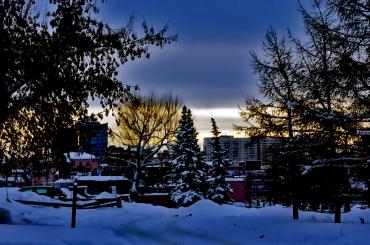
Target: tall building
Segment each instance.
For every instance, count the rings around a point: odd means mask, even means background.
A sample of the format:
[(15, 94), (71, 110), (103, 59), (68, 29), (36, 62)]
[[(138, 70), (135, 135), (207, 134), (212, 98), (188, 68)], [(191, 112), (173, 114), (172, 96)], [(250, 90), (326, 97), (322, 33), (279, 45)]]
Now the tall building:
[[(220, 136), (220, 141), (221, 147), (226, 153), (226, 157), (230, 160), (237, 162), (258, 161), (264, 161), (266, 156), (268, 152), (268, 148), (278, 141), (276, 138), (267, 137), (255, 140), (253, 140), (250, 138), (235, 138), (232, 136)], [(212, 137), (205, 137), (204, 140), (204, 149), (206, 161), (212, 161), (212, 153), (213, 149), (212, 144)]]
[(79, 151), (88, 153), (96, 156), (100, 163), (106, 163), (106, 155), (108, 143), (108, 124), (102, 124), (98, 122), (94, 121), (84, 121), (80, 123), (78, 131), (78, 139)]

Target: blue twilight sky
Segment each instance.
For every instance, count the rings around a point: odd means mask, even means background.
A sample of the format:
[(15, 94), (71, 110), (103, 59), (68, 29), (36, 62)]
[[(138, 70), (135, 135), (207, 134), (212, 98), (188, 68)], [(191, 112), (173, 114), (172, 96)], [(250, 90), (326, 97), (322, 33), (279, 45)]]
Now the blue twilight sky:
[(124, 25), (130, 15), (134, 14), (138, 28), (143, 20), (158, 29), (167, 23), (170, 27), (169, 34), (178, 34), (178, 41), (166, 47), (162, 50), (153, 49), (150, 60), (142, 59), (127, 64), (122, 67), (119, 77), (122, 81), (132, 84), (139, 84), (142, 93), (156, 92), (161, 93), (170, 91), (174, 94), (179, 96), (186, 105), (193, 109), (198, 129), (203, 133), (210, 130), (210, 117), (215, 117), (221, 129), (227, 133), (232, 129), (232, 123), (240, 123), (237, 111), (237, 104), (242, 105), (247, 95), (258, 95), (257, 78), (250, 66), (250, 60), (249, 51), (260, 52), (266, 31), (271, 25), (282, 35), (286, 35), (287, 28), (299, 36), (302, 31), (302, 24), (298, 8), (298, 0), (160, 0), (133, 0), (129, 1), (109, 0), (101, 6), (100, 17), (115, 27)]

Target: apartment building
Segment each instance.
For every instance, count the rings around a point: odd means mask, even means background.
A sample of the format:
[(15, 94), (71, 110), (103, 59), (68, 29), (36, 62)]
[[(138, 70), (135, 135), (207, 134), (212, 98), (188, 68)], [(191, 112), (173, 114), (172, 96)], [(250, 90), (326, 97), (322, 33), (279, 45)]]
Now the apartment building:
[[(226, 153), (226, 158), (235, 162), (260, 161), (264, 161), (268, 153), (269, 147), (278, 141), (276, 138), (267, 137), (255, 140), (253, 140), (250, 138), (236, 138), (232, 136), (220, 136), (220, 143), (222, 148)], [(213, 149), (212, 144), (212, 137), (206, 137), (203, 144), (204, 148), (205, 156), (206, 161), (212, 161), (212, 153)]]

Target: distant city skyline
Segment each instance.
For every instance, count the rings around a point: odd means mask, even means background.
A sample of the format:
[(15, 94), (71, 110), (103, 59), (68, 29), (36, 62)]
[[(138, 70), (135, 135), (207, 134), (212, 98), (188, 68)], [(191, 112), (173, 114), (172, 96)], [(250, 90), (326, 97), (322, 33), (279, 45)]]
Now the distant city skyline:
[(126, 83), (140, 86), (141, 92), (145, 94), (153, 92), (159, 94), (169, 92), (180, 97), (184, 104), (192, 109), (195, 120), (195, 124), (200, 134), (200, 138), (210, 135), (210, 118), (214, 116), (223, 134), (233, 134), (233, 123), (243, 123), (238, 114), (238, 105), (243, 105), (247, 96), (258, 96), (257, 77), (250, 66), (250, 51), (254, 51), (261, 55), (262, 45), (267, 29), (272, 25), (281, 36), (286, 35), (287, 27), (298, 37), (302, 32), (302, 23), (298, 9), (298, 0), (245, 1), (241, 0), (230, 1), (222, 0), (205, 1), (195, 0), (187, 0), (171, 1), (167, 0), (151, 1), (147, 0), (131, 1), (115, 1), (111, 0), (101, 5), (99, 17), (114, 27), (119, 27), (126, 23), (130, 15), (134, 15), (136, 25), (139, 31), (142, 20), (158, 29), (167, 24), (169, 25), (169, 34), (178, 34), (178, 41), (170, 45), (165, 46), (163, 50), (156, 49), (152, 50), (150, 59), (141, 59), (126, 63), (120, 70), (119, 79)]

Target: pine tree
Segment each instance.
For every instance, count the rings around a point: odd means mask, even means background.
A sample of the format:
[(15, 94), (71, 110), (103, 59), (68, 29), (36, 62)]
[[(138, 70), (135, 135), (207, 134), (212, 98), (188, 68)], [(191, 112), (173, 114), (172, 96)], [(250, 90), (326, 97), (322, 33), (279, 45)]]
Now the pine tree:
[(225, 154), (221, 147), (219, 137), (220, 132), (218, 127), (217, 127), (215, 119), (211, 118), (213, 138), (212, 139), (212, 149), (213, 147), (212, 156), (212, 166), (211, 171), (212, 175), (208, 182), (210, 186), (208, 190), (206, 195), (207, 199), (213, 200), (215, 202), (220, 204), (224, 203), (230, 199), (228, 195), (229, 192), (232, 192), (232, 190), (227, 182), (225, 178), (226, 174), (225, 167), (228, 163), (224, 158)]
[(201, 155), (200, 148), (197, 141), (197, 132), (194, 125), (190, 109), (185, 106), (182, 109), (182, 115), (179, 123), (180, 127), (177, 137), (177, 141), (173, 147), (173, 162), (174, 166), (173, 175), (176, 185), (170, 199), (178, 206), (189, 206), (205, 197), (205, 194), (208, 188), (206, 180), (206, 170), (207, 172), (205, 161)]

